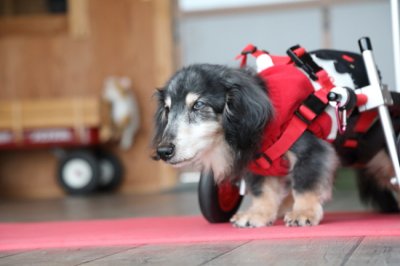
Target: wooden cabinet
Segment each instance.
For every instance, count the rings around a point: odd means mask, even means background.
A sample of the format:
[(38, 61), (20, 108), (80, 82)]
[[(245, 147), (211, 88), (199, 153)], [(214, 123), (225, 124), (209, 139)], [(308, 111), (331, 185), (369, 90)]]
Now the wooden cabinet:
[[(75, 17), (67, 17), (72, 14), (50, 16), (46, 15), (0, 19), (0, 100), (7, 101), (53, 98), (81, 98), (100, 97), (104, 79), (109, 75), (128, 76), (132, 81), (133, 91), (138, 99), (141, 116), (141, 126), (133, 147), (128, 151), (121, 152), (115, 147), (109, 148), (118, 153), (125, 167), (127, 177), (120, 190), (124, 193), (157, 191), (172, 186), (176, 183), (176, 172), (162, 164), (151, 160), (149, 146), (152, 133), (152, 119), (155, 106), (155, 102), (152, 96), (156, 88), (161, 87), (174, 70), (172, 26), (173, 1), (163, 0), (82, 0), (83, 4), (78, 4), (69, 10)], [(0, 151), (0, 196), (39, 197), (54, 197), (64, 195), (54, 180), (55, 172), (55, 160), (49, 150), (35, 150), (31, 151)], [(29, 29), (29, 25), (36, 25), (39, 29), (33, 31)]]

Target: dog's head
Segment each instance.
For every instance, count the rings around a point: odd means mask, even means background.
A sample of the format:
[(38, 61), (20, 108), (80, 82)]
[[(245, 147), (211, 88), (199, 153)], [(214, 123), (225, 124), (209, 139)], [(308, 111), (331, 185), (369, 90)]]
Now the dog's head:
[(264, 84), (256, 75), (248, 70), (234, 69), (219, 65), (200, 64), (187, 67), (179, 71), (169, 80), (164, 88), (157, 91), (158, 106), (155, 117), (155, 132), (153, 143), (155, 154), (155, 159), (161, 159), (174, 166), (183, 166), (188, 164), (197, 163), (204, 167), (211, 167), (215, 175), (230, 174), (247, 166), (248, 162), (252, 159), (260, 145), (263, 131), (266, 124), (272, 116), (272, 107), (265, 91)]

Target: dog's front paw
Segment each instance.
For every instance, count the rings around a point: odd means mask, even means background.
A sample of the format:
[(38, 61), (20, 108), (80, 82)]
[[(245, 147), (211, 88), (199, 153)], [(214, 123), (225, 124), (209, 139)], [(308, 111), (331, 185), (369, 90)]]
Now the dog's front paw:
[(233, 216), (230, 220), (233, 226), (241, 228), (252, 228), (257, 227), (270, 226), (275, 222), (276, 218), (276, 214), (274, 215), (269, 214), (271, 213), (259, 211), (249, 210), (250, 211), (242, 212), (238, 213)]
[(316, 208), (301, 210), (294, 210), (287, 213), (286, 214), (284, 218), (284, 223), (285, 221), (286, 226), (314, 226), (319, 224), (322, 219), (323, 215), (323, 211), (321, 206), (320, 208)]

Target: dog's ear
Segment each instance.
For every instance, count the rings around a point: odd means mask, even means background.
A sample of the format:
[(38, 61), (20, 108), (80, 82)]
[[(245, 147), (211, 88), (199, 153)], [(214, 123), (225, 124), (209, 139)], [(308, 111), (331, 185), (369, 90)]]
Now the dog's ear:
[(167, 120), (165, 117), (165, 90), (163, 89), (157, 89), (153, 96), (154, 97), (156, 98), (157, 102), (157, 108), (154, 117), (153, 122), (154, 120), (154, 133), (152, 141), (153, 154), (152, 155), (153, 159), (158, 159), (155, 152), (156, 147), (159, 143), (160, 142), (164, 131), (167, 124)]
[(267, 95), (263, 82), (253, 73), (246, 70), (238, 69), (234, 69), (225, 73), (225, 77), (222, 77), (226, 91), (226, 102), (222, 117), (222, 121), (225, 132), (225, 136), (228, 143), (244, 157), (244, 161), (250, 160), (261, 144), (262, 137), (266, 124), (272, 119), (273, 111), (272, 105)]

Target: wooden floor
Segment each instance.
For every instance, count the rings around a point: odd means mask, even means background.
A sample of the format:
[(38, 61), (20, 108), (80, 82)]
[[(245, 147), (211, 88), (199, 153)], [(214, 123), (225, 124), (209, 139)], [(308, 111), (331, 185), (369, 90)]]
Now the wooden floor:
[[(400, 239), (387, 237), (352, 237), (348, 238), (300, 239), (284, 240), (249, 241), (168, 245), (144, 245), (124, 247), (91, 248), (75, 249), (57, 249), (30, 251), (4, 252), (0, 253), (0, 265), (140, 265), (144, 264), (149, 265), (368, 265), (400, 265)], [(68, 197), (64, 199), (54, 200), (22, 201), (0, 200), (0, 221), (30, 221), (71, 220), (149, 216), (188, 215), (199, 214), (196, 189), (192, 186), (186, 186), (179, 189), (154, 195), (140, 196), (112, 195), (98, 195), (87, 198), (78, 198)], [(335, 191), (334, 200), (326, 206), (328, 210), (359, 210), (364, 209), (359, 202), (355, 191), (350, 189), (340, 189)]]

